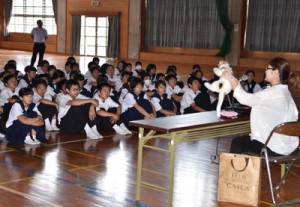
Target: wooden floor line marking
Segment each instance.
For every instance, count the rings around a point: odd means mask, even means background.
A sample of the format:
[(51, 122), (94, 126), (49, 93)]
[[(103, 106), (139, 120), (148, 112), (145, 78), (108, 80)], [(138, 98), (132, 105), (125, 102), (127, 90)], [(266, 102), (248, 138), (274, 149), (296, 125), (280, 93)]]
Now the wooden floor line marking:
[(4, 182), (1, 182), (0, 185), (3, 185), (11, 183), (23, 181), (28, 180), (34, 178), (32, 177), (28, 177), (26, 178), (18, 179)]
[(23, 196), (24, 197), (30, 200), (44, 203), (54, 207), (61, 207), (63, 206), (59, 205), (56, 204), (43, 199), (36, 196), (31, 195), (29, 194), (14, 190), (13, 189), (2, 186), (0, 186), (0, 189), (13, 193), (17, 195)]
[(89, 168), (103, 166), (101, 165), (105, 165), (105, 163), (101, 163), (101, 164), (86, 166), (84, 166), (72, 169), (69, 169), (69, 171), (81, 170), (81, 169), (85, 170)]
[(99, 157), (85, 153), (74, 150), (69, 149), (65, 148), (62, 149), (64, 150), (78, 154), (85, 156), (94, 158), (104, 160), (106, 159)]

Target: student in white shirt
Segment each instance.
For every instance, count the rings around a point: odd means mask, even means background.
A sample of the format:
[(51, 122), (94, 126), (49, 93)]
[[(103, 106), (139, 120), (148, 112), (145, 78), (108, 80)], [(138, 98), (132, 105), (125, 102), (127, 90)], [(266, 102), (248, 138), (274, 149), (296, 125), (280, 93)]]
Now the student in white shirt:
[(47, 82), (43, 79), (38, 79), (34, 84), (34, 92), (33, 101), (37, 106), (43, 117), (45, 124), (45, 129), (48, 131), (59, 131), (59, 128), (57, 128), (56, 123), (56, 119), (58, 111), (58, 104), (52, 101), (52, 97), (51, 96), (46, 94), (47, 88)]
[[(242, 104), (247, 105), (252, 107), (250, 116), (251, 132), (250, 136), (235, 138), (232, 142), (230, 152), (235, 153), (253, 152), (259, 154), (264, 145), (264, 144), (273, 128), (279, 124), (285, 122), (294, 121), (298, 120), (298, 111), (294, 101), (288, 88), (299, 87), (299, 79), (295, 78), (296, 74), (292, 73), (290, 69), (290, 65), (288, 61), (282, 58), (275, 58), (270, 60), (269, 64), (265, 70), (266, 75), (265, 80), (269, 82), (271, 86), (259, 92), (251, 94), (246, 92), (241, 86), (238, 80), (229, 72), (224, 72), (223, 76), (231, 82), (231, 85), (234, 90), (234, 97)], [(295, 149), (299, 147), (299, 137), (287, 137), (283, 135), (276, 134), (271, 139), (267, 147), (269, 152), (267, 153), (272, 156), (281, 155), (287, 155), (292, 153)]]
[(3, 80), (5, 87), (1, 92), (0, 95), (0, 103), (2, 107), (3, 105), (3, 110), (2, 119), (6, 121), (8, 118), (9, 113), (12, 106), (15, 102), (19, 100), (19, 96), (18, 98), (19, 93), (19, 89), (17, 86), (18, 83), (16, 78), (15, 75), (7, 75)]
[(185, 92), (181, 101), (181, 107), (180, 111), (182, 114), (186, 114), (193, 113), (202, 112), (207, 111), (198, 105), (201, 105), (195, 101), (195, 100), (197, 96), (200, 92), (199, 90), (201, 85), (197, 77), (190, 77), (187, 82), (188, 82), (189, 89)]
[(106, 77), (107, 75), (109, 85), (113, 88), (115, 88), (115, 87), (119, 81), (120, 82), (121, 82), (120, 77), (121, 76), (114, 75), (114, 69), (113, 65), (108, 65), (106, 69)]
[(36, 75), (36, 71), (37, 71), (35, 67), (28, 65), (30, 66), (26, 66), (24, 70), (26, 74), (19, 82), (18, 87), (20, 88), (27, 87), (31, 88), (33, 87), (33, 83), (35, 79)]
[(242, 82), (244, 86), (244, 89), (249, 93), (255, 93), (261, 90), (261, 88), (259, 84), (255, 82), (254, 77), (255, 79), (255, 72), (253, 70), (250, 70), (246, 71), (246, 76), (247, 74), (248, 79)]
[(142, 92), (143, 86), (143, 80), (139, 78), (135, 77), (131, 77), (130, 80), (130, 84), (129, 84), (131, 89), (129, 91), (125, 96), (122, 103), (122, 110), (121, 119), (123, 123), (127, 126), (128, 126), (129, 122), (133, 120), (146, 119), (154, 118), (156, 117), (155, 113), (154, 108), (148, 99), (145, 99), (145, 95), (147, 97), (143, 91)]
[(48, 68), (50, 64), (49, 63), (47, 60), (42, 60), (40, 64), (39, 62), (37, 73), (36, 74), (38, 75), (43, 74), (47, 74), (48, 72)]
[(155, 91), (155, 86), (152, 82), (151, 77), (149, 73), (143, 73), (141, 77), (141, 78), (144, 82), (144, 85), (143, 90), (147, 95), (150, 100)]
[(100, 83), (98, 87), (98, 92), (94, 95), (94, 99), (98, 100), (99, 104), (96, 108), (97, 117), (99, 120), (98, 127), (101, 128), (113, 129), (119, 134), (124, 135), (128, 134), (132, 134), (132, 132), (128, 130), (126, 126), (120, 121), (121, 107), (118, 103), (114, 102), (110, 97), (110, 93), (111, 89), (110, 85), (107, 83)]
[(100, 71), (98, 67), (97, 66), (93, 66), (93, 68), (92, 66), (90, 70), (91, 74), (91, 77), (88, 79), (87, 80), (86, 84), (84, 86), (87, 90), (93, 94), (93, 93), (96, 89), (97, 87), (97, 83), (100, 73)]
[(155, 109), (156, 113), (156, 117), (160, 117), (171, 116), (176, 115), (176, 107), (172, 100), (170, 99), (166, 93), (166, 84), (165, 82), (161, 80), (157, 80), (155, 83), (156, 92), (153, 95), (151, 99), (151, 102)]
[(104, 137), (98, 132), (96, 124), (97, 124), (95, 107), (99, 104), (97, 100), (93, 99), (87, 98), (79, 94), (79, 84), (75, 79), (71, 79), (66, 82), (65, 88), (68, 94), (60, 98), (58, 118), (58, 121), (60, 125), (60, 131), (72, 133), (81, 132), (83, 129), (86, 133), (87, 138), (94, 139), (99, 139)]
[(44, 123), (41, 115), (36, 106), (33, 102), (33, 93), (32, 89), (28, 88), (22, 88), (19, 92), (20, 101), (16, 102), (13, 106), (9, 114), (9, 118), (6, 124), (6, 128), (5, 135), (7, 140), (12, 143), (19, 144), (28, 144), (33, 145), (40, 144), (40, 141), (47, 141), (45, 137), (45, 132), (43, 128)]
[(8, 71), (3, 71), (0, 75), (0, 93), (3, 89), (7, 88), (6, 87), (3, 82), (4, 77), (7, 77), (5, 76), (10, 75), (10, 72)]
[(165, 79), (166, 79), (167, 83), (166, 89), (166, 93), (167, 93), (169, 98), (172, 98), (176, 106), (177, 110), (177, 114), (178, 114), (181, 107), (180, 103), (182, 99), (183, 93), (182, 89), (177, 85), (177, 80), (175, 75), (174, 74), (170, 74), (168, 75), (167, 75)]

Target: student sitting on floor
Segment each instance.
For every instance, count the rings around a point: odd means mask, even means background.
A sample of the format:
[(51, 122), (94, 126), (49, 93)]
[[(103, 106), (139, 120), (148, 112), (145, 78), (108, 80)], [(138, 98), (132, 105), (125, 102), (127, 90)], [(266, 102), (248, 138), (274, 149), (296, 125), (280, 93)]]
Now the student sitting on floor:
[(60, 98), (58, 120), (60, 124), (60, 132), (69, 132), (73, 133), (80, 132), (84, 129), (86, 133), (87, 138), (96, 139), (103, 138), (103, 136), (97, 131), (96, 113), (95, 109), (98, 105), (98, 101), (94, 99), (87, 98), (79, 94), (79, 84), (75, 79), (71, 79), (66, 82), (65, 88), (68, 94)]
[(10, 76), (10, 72), (8, 71), (3, 71), (0, 75), (0, 92), (4, 89), (6, 88), (3, 82), (4, 77), (8, 76), (9, 74)]
[(156, 116), (152, 105), (148, 99), (147, 100), (147, 96), (143, 91), (142, 93), (143, 85), (144, 84), (142, 79), (136, 77), (132, 77), (130, 80), (130, 88), (131, 88), (127, 94), (126, 94), (122, 103), (122, 110), (121, 119), (123, 123), (127, 126), (128, 126), (129, 122), (133, 120), (147, 119), (154, 118)]
[(170, 99), (166, 93), (166, 84), (165, 82), (161, 80), (157, 80), (155, 84), (156, 91), (152, 97), (151, 99), (151, 103), (152, 103), (156, 111), (156, 116), (159, 117), (171, 116), (176, 115), (176, 111), (177, 111), (175, 107), (176, 107), (172, 100)]
[(115, 89), (116, 84), (121, 81), (119, 76), (114, 75), (114, 69), (113, 65), (108, 65), (106, 69), (106, 77), (107, 75), (109, 85), (114, 89)]
[[(4, 130), (1, 123), (0, 126), (0, 135), (1, 141), (3, 137), (4, 138), (5, 137), (4, 132)], [(3, 107), (0, 106), (0, 114), (4, 113), (3, 112)]]
[(91, 74), (91, 77), (87, 79), (87, 81), (85, 85), (83, 87), (87, 89), (92, 95), (97, 88), (97, 82), (100, 74), (99, 67), (97, 66), (93, 66), (93, 68), (92, 66), (90, 70)]
[(29, 65), (27, 66), (26, 66), (24, 70), (26, 74), (22, 78), (19, 82), (18, 87), (21, 88), (26, 87), (33, 88), (33, 84), (35, 80), (36, 74), (37, 69), (34, 67)]
[(202, 108), (198, 106), (201, 104), (195, 102), (195, 100), (197, 96), (200, 92), (199, 90), (200, 88), (200, 83), (197, 77), (189, 77), (187, 82), (189, 87), (189, 89), (185, 92), (181, 101), (181, 107), (180, 112), (183, 114), (187, 114), (191, 113), (202, 112), (207, 111)]
[(125, 71), (121, 73), (121, 79), (122, 83), (123, 83), (118, 92), (119, 93), (119, 97), (118, 102), (122, 104), (123, 101), (125, 96), (129, 91), (130, 90), (129, 83), (129, 82), (131, 78), (132, 77), (128, 71)]
[(55, 98), (56, 103), (58, 103), (59, 105), (61, 98), (62, 97), (67, 94), (67, 93), (65, 89), (65, 85), (67, 81), (67, 79), (63, 79), (57, 83), (57, 89), (58, 93), (56, 99)]
[(166, 93), (167, 93), (169, 98), (172, 98), (176, 106), (177, 110), (177, 114), (179, 114), (179, 111), (181, 107), (180, 103), (182, 99), (183, 93), (182, 89), (177, 85), (177, 80), (175, 75), (174, 74), (170, 74), (166, 76), (167, 85), (166, 88)]
[(147, 95), (150, 100), (153, 95), (155, 91), (155, 84), (152, 83), (150, 74), (148, 73), (143, 73), (141, 77), (141, 78), (144, 82), (144, 85), (143, 90)]
[(99, 104), (96, 108), (96, 112), (98, 117), (99, 117), (99, 125), (98, 123), (99, 128), (104, 127), (104, 128), (113, 129), (119, 134), (124, 135), (128, 134), (132, 134), (120, 120), (121, 109), (120, 105), (115, 102), (110, 98), (110, 94), (111, 88), (109, 84), (107, 83), (100, 83), (98, 87), (98, 92), (94, 95), (94, 99), (98, 100)]
[(38, 75), (43, 74), (47, 74), (48, 72), (48, 68), (50, 64), (49, 63), (47, 60), (43, 60), (39, 65), (38, 67), (37, 74)]
[(9, 114), (9, 118), (6, 124), (6, 128), (5, 135), (7, 140), (12, 143), (19, 144), (28, 144), (33, 145), (40, 144), (40, 141), (47, 141), (45, 137), (45, 132), (43, 128), (44, 123), (41, 115), (36, 106), (33, 102), (33, 93), (32, 89), (28, 88), (22, 88), (19, 92), (20, 101), (16, 102), (13, 106)]
[(93, 96), (93, 94), (84, 87), (85, 81), (84, 76), (80, 73), (76, 73), (74, 76), (74, 80), (78, 81), (80, 87), (79, 89), (79, 93), (87, 98), (92, 98)]
[(39, 111), (40, 111), (45, 122), (45, 129), (48, 131), (59, 131), (59, 128), (57, 128), (56, 123), (56, 119), (58, 111), (58, 104), (52, 101), (52, 97), (51, 96), (46, 94), (47, 86), (47, 82), (43, 79), (38, 79), (34, 84), (34, 94), (33, 101), (37, 106)]
[(17, 86), (18, 83), (17, 80), (16, 76), (11, 74), (11, 75), (6, 76), (3, 80), (3, 82), (6, 87), (1, 91), (0, 96), (0, 100), (1, 104), (0, 105), (3, 106), (3, 110), (2, 119), (6, 121), (8, 118), (9, 113), (12, 106), (15, 102), (19, 100), (18, 93), (19, 95), (19, 89)]

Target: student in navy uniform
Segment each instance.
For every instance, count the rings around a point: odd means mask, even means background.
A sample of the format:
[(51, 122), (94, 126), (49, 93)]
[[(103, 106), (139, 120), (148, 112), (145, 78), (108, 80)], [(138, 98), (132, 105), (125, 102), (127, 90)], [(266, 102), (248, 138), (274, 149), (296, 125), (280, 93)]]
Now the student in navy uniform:
[(26, 66), (24, 70), (26, 74), (23, 77), (19, 82), (18, 87), (20, 88), (27, 87), (32, 88), (33, 86), (34, 80), (35, 82), (36, 73), (37, 69), (34, 67), (29, 65), (27, 66)]
[[(8, 71), (3, 71), (0, 75), (0, 92), (6, 88), (6, 87), (3, 82), (3, 80), (6, 76), (10, 75), (10, 72)], [(1, 103), (1, 99), (0, 101)]]
[(196, 103), (195, 99), (200, 92), (199, 90), (200, 88), (200, 83), (197, 77), (189, 77), (187, 82), (189, 87), (189, 88), (184, 94), (180, 103), (181, 103), (181, 107), (180, 112), (183, 114), (187, 114), (191, 113), (202, 112), (206, 111), (206, 110), (200, 107), (201, 104), (197, 103)]
[[(0, 139), (4, 138), (5, 137), (4, 132), (4, 130), (1, 123), (0, 125)], [(4, 113), (3, 112), (3, 107), (0, 106), (0, 114)]]
[(148, 64), (148, 66), (146, 68), (146, 72), (150, 74), (152, 82), (154, 82), (156, 79), (156, 70), (157, 68), (155, 64)]
[(76, 73), (74, 76), (74, 80), (78, 81), (80, 88), (79, 90), (80, 94), (88, 98), (92, 98), (93, 96), (93, 94), (84, 87), (85, 81), (84, 76), (80, 73)]
[(119, 104), (115, 102), (110, 98), (110, 94), (111, 88), (109, 84), (104, 82), (104, 83), (99, 84), (98, 88), (98, 92), (94, 95), (94, 99), (98, 100), (99, 104), (100, 105), (96, 107), (97, 118), (98, 116), (99, 122), (98, 127), (101, 128), (113, 129), (119, 134), (124, 135), (128, 134), (132, 134), (120, 120), (121, 108)]
[(98, 105), (98, 101), (94, 99), (87, 98), (78, 93), (80, 87), (78, 81), (71, 79), (66, 82), (65, 87), (67, 94), (60, 98), (59, 109), (58, 120), (60, 124), (60, 131), (63, 132), (76, 133), (81, 132), (83, 129), (86, 133), (87, 138), (94, 139), (99, 139), (104, 137), (98, 132), (96, 124), (97, 124), (96, 113), (95, 109)]
[(120, 89), (119, 90), (119, 103), (121, 103), (121, 105), (123, 101), (125, 96), (130, 90), (129, 83), (131, 78), (132, 78), (131, 74), (127, 71), (123, 71), (125, 72), (122, 72), (121, 76), (121, 80), (123, 84), (122, 85)]
[(172, 98), (176, 106), (177, 110), (177, 114), (179, 114), (179, 111), (181, 107), (180, 103), (182, 99), (183, 95), (183, 91), (182, 90), (177, 84), (177, 80), (175, 75), (174, 74), (171, 74), (167, 75), (166, 78), (165, 78), (167, 82), (166, 86), (166, 93), (167, 93), (169, 98)]
[(166, 72), (166, 76), (170, 74), (174, 74), (176, 78), (177, 82), (177, 85), (181, 88), (185, 87), (184, 86), (184, 84), (181, 80), (178, 74), (177, 73), (177, 67), (174, 65), (169, 65), (167, 68)]
[(12, 143), (17, 144), (28, 144), (33, 145), (40, 144), (40, 142), (47, 141), (45, 137), (45, 132), (43, 128), (44, 123), (41, 115), (36, 106), (33, 102), (33, 93), (32, 89), (28, 88), (22, 88), (19, 92), (20, 101), (16, 102), (13, 106), (9, 114), (9, 118), (6, 124), (6, 128), (5, 135), (7, 140)]
[(121, 119), (123, 123), (127, 126), (130, 121), (135, 120), (146, 119), (155, 118), (156, 116), (152, 105), (148, 99), (147, 100), (147, 96), (143, 91), (142, 93), (143, 85), (143, 80), (139, 78), (135, 77), (131, 77), (130, 81), (130, 85), (129, 83), (131, 89), (129, 91), (125, 96), (122, 103), (122, 110)]
[(56, 125), (56, 121), (58, 110), (58, 104), (52, 101), (52, 97), (48, 94), (49, 95), (46, 94), (47, 88), (47, 82), (43, 79), (38, 79), (34, 84), (34, 94), (33, 101), (37, 106), (39, 111), (40, 111), (45, 122), (45, 129), (48, 131), (59, 131), (59, 127), (58, 129)]
[(94, 92), (97, 88), (97, 83), (100, 73), (99, 67), (97, 66), (93, 66), (94, 67), (91, 67), (90, 71), (91, 73), (91, 77), (88, 78), (86, 83), (83, 87), (87, 89), (92, 94), (94, 94)]
[(2, 119), (6, 121), (8, 118), (9, 113), (12, 106), (15, 102), (19, 100), (18, 93), (19, 95), (19, 89), (17, 86), (18, 83), (16, 78), (15, 75), (10, 74), (3, 79), (3, 82), (6, 87), (2, 90), (0, 94), (0, 98), (1, 106), (3, 106), (3, 110)]
[(176, 115), (176, 107), (172, 100), (170, 99), (166, 93), (166, 84), (165, 82), (161, 80), (157, 80), (155, 83), (156, 92), (154, 94), (151, 99), (151, 102), (154, 107), (156, 111), (156, 117), (160, 117), (171, 116)]

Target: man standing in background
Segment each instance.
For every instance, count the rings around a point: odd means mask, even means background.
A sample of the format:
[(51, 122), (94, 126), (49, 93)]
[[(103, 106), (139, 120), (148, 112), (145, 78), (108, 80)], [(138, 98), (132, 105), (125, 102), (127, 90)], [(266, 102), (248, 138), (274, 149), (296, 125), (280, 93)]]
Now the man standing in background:
[(36, 60), (37, 53), (39, 53), (39, 59), (38, 63), (40, 63), (43, 59), (44, 54), (46, 47), (45, 42), (48, 36), (47, 30), (43, 28), (43, 24), (42, 20), (38, 20), (37, 23), (37, 25), (38, 27), (33, 28), (31, 32), (31, 36), (34, 41), (33, 52), (30, 65), (33, 66)]

